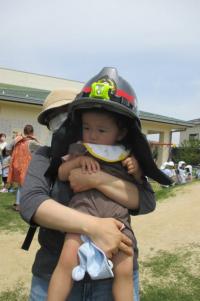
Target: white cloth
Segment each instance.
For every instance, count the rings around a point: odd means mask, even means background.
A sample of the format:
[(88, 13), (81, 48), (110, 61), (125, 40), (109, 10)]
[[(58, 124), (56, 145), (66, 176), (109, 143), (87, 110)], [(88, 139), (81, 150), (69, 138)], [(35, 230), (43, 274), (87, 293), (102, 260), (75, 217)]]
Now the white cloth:
[(72, 276), (73, 280), (78, 281), (82, 280), (84, 277), (86, 272), (88, 273), (90, 277), (94, 280), (111, 278), (115, 277), (112, 270), (113, 266), (112, 262), (108, 259), (107, 258), (104, 252), (93, 243), (87, 236), (81, 235), (81, 240), (82, 238), (83, 243), (79, 248), (78, 253), (79, 261), (79, 265), (74, 268), (72, 272)]
[(2, 168), (2, 175), (3, 177), (7, 177), (9, 172), (9, 168), (11, 157), (9, 156), (5, 156), (7, 157), (3, 157)]
[(171, 169), (166, 168), (161, 171), (167, 175), (167, 176), (171, 178), (175, 176), (175, 171), (172, 169)]
[(184, 169), (179, 168), (178, 171), (179, 171), (178, 178), (180, 184), (185, 184), (186, 182), (186, 173)]
[(87, 143), (83, 143), (83, 144), (89, 153), (94, 157), (102, 160), (106, 162), (116, 162), (123, 161), (130, 153), (130, 151), (125, 149), (126, 148), (122, 145), (103, 145)]

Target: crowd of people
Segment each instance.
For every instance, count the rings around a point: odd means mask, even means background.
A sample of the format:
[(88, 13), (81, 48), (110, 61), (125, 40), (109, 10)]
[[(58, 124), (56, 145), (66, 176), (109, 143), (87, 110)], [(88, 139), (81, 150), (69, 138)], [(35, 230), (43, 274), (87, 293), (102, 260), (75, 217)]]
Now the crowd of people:
[(184, 161), (180, 161), (176, 164), (172, 161), (167, 161), (169, 162), (164, 162), (161, 167), (162, 172), (172, 179), (174, 185), (179, 184), (183, 184), (193, 181), (191, 180), (195, 178), (199, 179), (200, 177), (200, 167), (197, 167), (195, 171), (193, 171), (193, 169), (192, 165), (188, 164)]

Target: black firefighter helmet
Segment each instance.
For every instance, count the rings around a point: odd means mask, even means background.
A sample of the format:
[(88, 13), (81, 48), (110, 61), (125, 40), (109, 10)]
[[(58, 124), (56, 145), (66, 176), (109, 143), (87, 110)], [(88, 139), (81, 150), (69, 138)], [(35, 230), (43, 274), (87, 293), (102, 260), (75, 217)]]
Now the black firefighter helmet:
[(118, 74), (117, 69), (112, 67), (105, 67), (96, 75), (87, 82), (80, 93), (76, 97), (74, 101), (69, 106), (69, 115), (71, 115), (72, 119), (76, 119), (76, 114), (82, 110), (94, 108), (101, 108), (127, 117), (130, 121), (129, 133), (131, 133), (131, 148), (143, 171), (144, 175), (164, 185), (170, 185), (172, 182), (156, 165), (153, 159), (150, 147), (145, 135), (141, 131), (141, 125), (138, 113), (138, 108), (136, 95), (130, 84)]

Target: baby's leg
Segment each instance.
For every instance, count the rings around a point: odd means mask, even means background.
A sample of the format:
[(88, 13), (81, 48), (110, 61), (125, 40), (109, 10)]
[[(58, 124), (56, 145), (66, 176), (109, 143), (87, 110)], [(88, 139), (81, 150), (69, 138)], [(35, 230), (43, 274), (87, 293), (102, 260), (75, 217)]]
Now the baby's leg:
[(78, 250), (81, 244), (82, 243), (79, 235), (73, 234), (67, 234), (65, 240), (59, 260), (51, 278), (49, 287), (48, 292), (48, 296), (47, 301), (65, 301), (69, 294), (73, 284), (72, 275), (72, 271), (74, 267), (78, 265), (78, 258), (77, 256)]
[(113, 296), (115, 301), (132, 301), (134, 300), (133, 287), (133, 256), (129, 256), (122, 252), (118, 252), (113, 258), (114, 272), (114, 278), (112, 290), (113, 292)]

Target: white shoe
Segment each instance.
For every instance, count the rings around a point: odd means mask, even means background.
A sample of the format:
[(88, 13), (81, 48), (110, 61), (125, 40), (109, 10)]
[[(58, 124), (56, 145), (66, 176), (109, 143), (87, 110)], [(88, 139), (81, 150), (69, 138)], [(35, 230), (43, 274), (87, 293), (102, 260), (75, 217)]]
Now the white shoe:
[(8, 189), (4, 188), (3, 187), (0, 191), (0, 192), (5, 193), (9, 192), (8, 191)]

